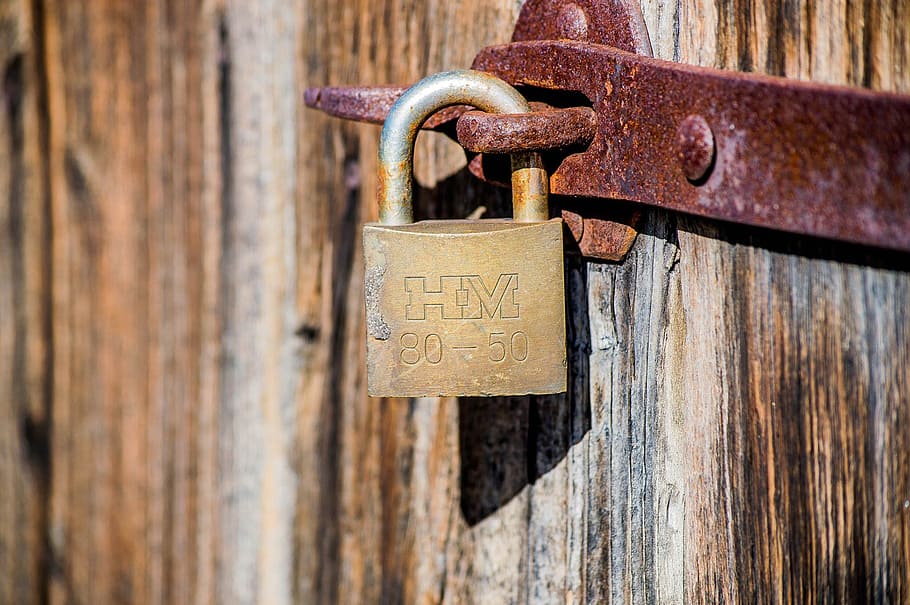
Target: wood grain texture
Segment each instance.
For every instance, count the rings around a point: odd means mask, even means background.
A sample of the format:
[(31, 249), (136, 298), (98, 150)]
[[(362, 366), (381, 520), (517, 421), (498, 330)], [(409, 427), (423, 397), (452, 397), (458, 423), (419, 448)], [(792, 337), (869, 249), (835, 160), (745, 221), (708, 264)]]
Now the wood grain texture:
[[(300, 105), (307, 85), (413, 82), (427, 73), (468, 65), (478, 47), (509, 40), (519, 0), (298, 0), (158, 0), (131, 4), (112, 0), (0, 0), (0, 314), (0, 405), (0, 603), (491, 603), (906, 602), (910, 595), (910, 262), (907, 257), (748, 230), (660, 212), (645, 212), (636, 245), (623, 263), (589, 263), (570, 253), (566, 262), (570, 390), (563, 396), (484, 399), (371, 400), (366, 397), (360, 224), (375, 217), (377, 127), (335, 121)], [(672, 60), (910, 92), (910, 2), (642, 0), (655, 55)], [(465, 216), (483, 204), (495, 217), (508, 213), (508, 195), (468, 176), (460, 148), (439, 135), (426, 134), (417, 142), (417, 216)]]
[[(910, 412), (910, 264), (906, 255), (860, 250), (848, 246), (784, 237), (686, 219), (680, 224), (681, 276), (687, 329), (686, 424), (691, 434), (686, 506), (686, 602), (906, 602), (910, 597), (910, 503), (910, 431), (906, 430)], [(691, 3), (680, 8), (679, 23), (699, 26), (682, 29), (678, 40), (655, 44), (655, 53), (687, 62), (910, 93), (906, 67), (909, 58), (910, 6), (905, 2), (860, 4), (833, 2)]]
[(43, 79), (39, 68), (41, 43), (34, 30), (35, 18), (30, 3), (9, 0), (0, 2), (0, 603), (41, 603), (45, 597), (48, 571), (45, 544), (49, 472), (49, 353), (50, 349), (48, 281), (49, 277), (46, 175), (42, 152), (44, 141), (40, 113)]
[(234, 535), (220, 530), (222, 493), (237, 485), (230, 466), (222, 473), (216, 446), (236, 439), (219, 420), (231, 412), (230, 403), (220, 404), (221, 379), (228, 373), (222, 326), (226, 306), (219, 290), (223, 275), (236, 279), (221, 263), (224, 164), (230, 163), (221, 141), (219, 13), (214, 7), (173, 3), (63, 2), (44, 5), (45, 67), (49, 83), (47, 105), (52, 234), (53, 430), (49, 535), (51, 553), (50, 603), (106, 603), (211, 602), (230, 586), (217, 576), (220, 543), (230, 544)]

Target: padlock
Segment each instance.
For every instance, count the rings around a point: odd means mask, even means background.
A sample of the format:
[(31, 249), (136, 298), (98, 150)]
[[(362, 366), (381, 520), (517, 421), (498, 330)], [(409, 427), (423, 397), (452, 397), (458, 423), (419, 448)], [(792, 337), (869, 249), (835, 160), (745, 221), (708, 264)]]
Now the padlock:
[(431, 75), (406, 91), (391, 109), (382, 131), (379, 156), (380, 178), (379, 222), (364, 225), (368, 394), (379, 397), (456, 396), (488, 396), (555, 393), (566, 391), (565, 309), (562, 218), (549, 219), (547, 176), (538, 153), (512, 154), (513, 219), (433, 220), (413, 222), (411, 179), (414, 143), (419, 126), (436, 111), (449, 105), (464, 104), (495, 113), (525, 113), (531, 109), (518, 91), (500, 79), (481, 72), (463, 70)]

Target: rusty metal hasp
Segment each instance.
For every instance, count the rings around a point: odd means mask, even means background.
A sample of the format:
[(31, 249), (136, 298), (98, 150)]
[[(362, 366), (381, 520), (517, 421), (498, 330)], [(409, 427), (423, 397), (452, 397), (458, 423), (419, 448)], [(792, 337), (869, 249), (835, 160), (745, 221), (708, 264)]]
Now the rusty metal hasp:
[[(546, 102), (525, 116), (479, 114), (468, 107), (452, 108), (431, 118), (427, 125), (455, 136), (466, 149), (486, 154), (472, 159), (469, 169), (480, 178), (500, 183), (507, 179), (507, 167), (495, 154), (525, 149), (548, 150), (551, 194), (587, 199), (584, 217), (563, 212), (584, 254), (601, 258), (620, 259), (634, 239), (634, 217), (604, 221), (619, 199), (742, 224), (910, 252), (910, 97), (906, 96), (683, 65), (651, 58), (642, 18), (636, 8), (621, 1), (528, 0), (523, 7), (511, 43), (481, 49), (472, 68), (494, 74), (534, 96), (546, 91)], [(336, 88), (308, 90), (306, 103), (344, 117), (380, 122), (400, 91), (395, 89)]]

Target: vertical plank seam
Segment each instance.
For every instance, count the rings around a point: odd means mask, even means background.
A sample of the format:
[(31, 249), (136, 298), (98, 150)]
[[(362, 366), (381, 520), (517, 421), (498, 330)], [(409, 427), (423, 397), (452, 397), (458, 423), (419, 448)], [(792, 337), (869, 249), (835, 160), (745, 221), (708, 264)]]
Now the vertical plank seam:
[(52, 572), (58, 565), (50, 542), (51, 494), (53, 482), (53, 469), (52, 440), (54, 388), (53, 276), (54, 270), (52, 249), (53, 233), (52, 206), (52, 189), (50, 179), (50, 109), (48, 96), (49, 82), (47, 43), (45, 35), (46, 14), (43, 0), (31, 0), (29, 25), (32, 32), (34, 58), (35, 92), (38, 134), (38, 156), (40, 160), (41, 211), (43, 226), (43, 238), (42, 247), (45, 252), (41, 291), (44, 298), (41, 322), (41, 336), (45, 342), (43, 365), (41, 373), (44, 382), (42, 394), (47, 452), (43, 477), (41, 510), (39, 514), (41, 534), (40, 538), (41, 562), (38, 573), (41, 589), (38, 602), (47, 605), (50, 601), (50, 580)]

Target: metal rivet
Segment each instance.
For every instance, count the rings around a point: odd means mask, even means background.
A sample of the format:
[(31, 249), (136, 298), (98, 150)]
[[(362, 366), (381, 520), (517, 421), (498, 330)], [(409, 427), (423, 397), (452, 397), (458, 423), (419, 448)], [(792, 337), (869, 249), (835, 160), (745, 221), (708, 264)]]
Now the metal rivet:
[(562, 38), (580, 41), (586, 41), (588, 28), (587, 17), (583, 9), (575, 3), (568, 2), (560, 8), (556, 18), (556, 24)]
[(688, 180), (696, 184), (701, 184), (707, 177), (714, 163), (715, 151), (715, 143), (712, 131), (705, 119), (699, 115), (689, 115), (681, 123), (677, 131), (677, 153), (683, 172)]

